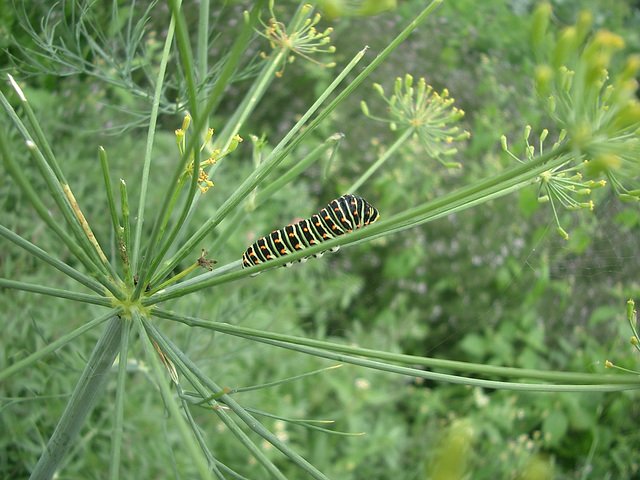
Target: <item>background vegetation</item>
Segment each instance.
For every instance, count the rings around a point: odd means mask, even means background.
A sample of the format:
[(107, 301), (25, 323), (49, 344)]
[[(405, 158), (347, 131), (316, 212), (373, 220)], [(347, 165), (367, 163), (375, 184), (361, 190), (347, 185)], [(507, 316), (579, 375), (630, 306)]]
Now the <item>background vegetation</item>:
[[(523, 191), (424, 225), (288, 269), (277, 269), (171, 302), (170, 309), (233, 324), (413, 355), (532, 369), (603, 373), (605, 359), (636, 372), (640, 367), (624, 315), (626, 300), (639, 297), (640, 213), (637, 204), (622, 205), (609, 190), (596, 191), (594, 212), (561, 212), (562, 223), (571, 236), (566, 242), (557, 233), (548, 205), (537, 204), (537, 185)], [(348, 365), (287, 383), (236, 395), (244, 404), (284, 418), (333, 420), (335, 430), (364, 436), (333, 435), (272, 419), (264, 424), (330, 478), (350, 479), (497, 478), (638, 478), (639, 414), (638, 391), (607, 393), (523, 393), (412, 379)], [(239, 258), (249, 243), (273, 229), (311, 213), (342, 193), (394, 142), (398, 134), (362, 115), (359, 101), (366, 100), (372, 114), (386, 109), (370, 84), (377, 82), (389, 92), (397, 76), (423, 77), (439, 92), (447, 88), (465, 114), (462, 127), (472, 133), (468, 141), (457, 145), (461, 169), (449, 168), (426, 156), (420, 145), (410, 141), (359, 192), (387, 216), (506, 168), (514, 162), (502, 150), (499, 137), (506, 135), (513, 153), (524, 154), (524, 125), (532, 125), (533, 137), (550, 126), (533, 93), (534, 64), (529, 32), (534, 1), (478, 1), (444, 2), (442, 6), (292, 154), (298, 159), (336, 131), (346, 134), (338, 149), (260, 207), (235, 217), (236, 227), (209, 253), (223, 264)], [(113, 178), (125, 178), (130, 187), (138, 182), (144, 148), (147, 99), (114, 75), (110, 84), (83, 71), (29, 76), (29, 65), (20, 74), (31, 103), (98, 238), (116, 258), (105, 193), (95, 185), (102, 179), (96, 146), (103, 145), (109, 154)], [(22, 478), (31, 471), (60, 416), (100, 332), (90, 331), (16, 378), (0, 383), (0, 478)], [(277, 143), (334, 77), (334, 70), (298, 60), (286, 67), (240, 133), (245, 140), (214, 174), (215, 186), (201, 198), (192, 226), (204, 222), (253, 169), (257, 146), (250, 136), (265, 137), (264, 153)], [(141, 347), (134, 344), (128, 364), (122, 478), (175, 478), (191, 469), (164, 409)], [(164, 333), (219, 384), (232, 389), (278, 381), (335, 364), (326, 360), (159, 320)], [(0, 292), (2, 337), (0, 359), (2, 368), (103, 312), (101, 308), (3, 288)], [(372, 59), (425, 5), (409, 0), (382, 15), (323, 20), (317, 30), (333, 25), (334, 62), (341, 66), (366, 44)], [(57, 478), (101, 478), (108, 461), (115, 382), (107, 382), (106, 393), (93, 411)], [(587, 7), (593, 12), (594, 28), (609, 29), (624, 37), (629, 53), (640, 50), (640, 11), (632, 1), (554, 2), (553, 24), (558, 28), (575, 22), (579, 11)], [(49, 252), (60, 248), (7, 175), (3, 174), (0, 195), (1, 223)], [(251, 479), (265, 474), (210, 410), (200, 409), (195, 420), (215, 456)], [(73, 289), (73, 282), (2, 239), (0, 277)], [(161, 111), (153, 164), (158, 179), (179, 160), (174, 131), (181, 126), (183, 112)], [(220, 35), (212, 44), (212, 57), (229, 48), (247, 2), (212, 7), (211, 16)], [(252, 68), (233, 82), (210, 124), (219, 132), (251, 84)], [(150, 67), (159, 54), (168, 12), (158, 3), (145, 30)], [(2, 33), (26, 47), (33, 41), (20, 25), (20, 14), (2, 6)], [(263, 450), (289, 478), (300, 478), (301, 472), (266, 442)], [(49, 10), (35, 2), (22, 12), (35, 25)], [(159, 206), (164, 192), (151, 188), (148, 205)], [(284, 4), (276, 12), (289, 19), (297, 5)], [(195, 7), (186, 4), (188, 22), (198, 23)], [(149, 73), (141, 67), (133, 75), (143, 86)], [(24, 54), (7, 41), (3, 45), (20, 60)], [(180, 71), (176, 66), (170, 81), (180, 84)], [(256, 42), (255, 62), (264, 43)]]

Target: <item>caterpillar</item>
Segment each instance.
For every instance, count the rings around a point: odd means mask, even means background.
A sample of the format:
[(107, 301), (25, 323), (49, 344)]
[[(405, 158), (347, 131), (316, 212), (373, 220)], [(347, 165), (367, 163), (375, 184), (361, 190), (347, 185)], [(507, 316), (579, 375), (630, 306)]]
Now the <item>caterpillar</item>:
[[(259, 239), (245, 250), (242, 257), (244, 268), (260, 264), (289, 254), (295, 251), (301, 250), (352, 231), (375, 222), (379, 217), (379, 212), (364, 199), (355, 195), (346, 194), (332, 201), (319, 212), (309, 218), (287, 226)], [(320, 258), (324, 252), (320, 252), (312, 256)], [(340, 246), (329, 249), (333, 252), (338, 250)], [(289, 262), (283, 266), (290, 267), (294, 262)], [(310, 257), (305, 257), (299, 261), (305, 261)]]

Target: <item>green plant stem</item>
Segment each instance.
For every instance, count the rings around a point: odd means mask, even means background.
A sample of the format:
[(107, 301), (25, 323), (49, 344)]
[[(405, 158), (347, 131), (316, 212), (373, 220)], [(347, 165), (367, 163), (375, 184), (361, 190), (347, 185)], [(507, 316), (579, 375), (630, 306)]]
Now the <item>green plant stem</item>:
[(181, 404), (187, 420), (195, 437), (201, 449), (205, 455), (212, 471), (219, 478), (225, 478), (222, 471), (238, 479), (245, 479), (240, 475), (215, 458), (207, 446), (200, 427), (196, 419), (194, 419), (191, 413), (190, 406), (185, 397), (180, 385), (176, 385), (177, 392), (181, 400)]
[[(209, 32), (210, 0), (200, 0), (198, 21), (197, 40), (197, 60), (196, 64), (197, 68), (197, 79), (202, 83), (207, 76), (208, 66), (208, 50), (209, 44), (208, 40)], [(206, 89), (200, 93), (206, 93)]]
[[(275, 435), (263, 426), (238, 403), (230, 396), (226, 394), (219, 395), (219, 400), (230, 408), (247, 426), (278, 449), (297, 465), (318, 480), (328, 480), (325, 476)], [(189, 381), (199, 390), (197, 386), (199, 382), (203, 382), (204, 386), (212, 392), (218, 394), (222, 392), (222, 388), (206, 377), (189, 358), (185, 355), (160, 332), (154, 328), (156, 334), (153, 339), (167, 351), (172, 351), (175, 356), (175, 363), (184, 365), (182, 373), (194, 379), (197, 378), (198, 382)], [(201, 393), (205, 399), (210, 396), (209, 392), (203, 390)], [(269, 469), (271, 474), (275, 473), (276, 470)], [(215, 412), (220, 412), (217, 408)], [(280, 474), (277, 478), (282, 478)], [(195, 378), (191, 377), (195, 374)]]
[(369, 240), (413, 227), (485, 202), (512, 192), (534, 181), (539, 174), (563, 161), (561, 157), (545, 163), (556, 154), (561, 155), (568, 147), (564, 144), (552, 152), (541, 156), (533, 161), (514, 166), (495, 176), (475, 183), (415, 207), (406, 210), (387, 219), (383, 219), (365, 228), (355, 230), (347, 235), (341, 236), (296, 252), (263, 263), (241, 271), (235, 271), (229, 266), (195, 277), (143, 300), (143, 304), (148, 306), (222, 283), (234, 281), (243, 277), (312, 255), (329, 249), (336, 246), (349, 245), (365, 239)]
[[(102, 252), (92, 232), (85, 230), (90, 228), (88, 223), (83, 226), (79, 217), (72, 205), (72, 201), (67, 194), (71, 189), (54, 155), (34, 112), (22, 90), (9, 74), (10, 81), (20, 100), (20, 104), (35, 134), (37, 141), (34, 141), (29, 132), (10, 106), (10, 110), (5, 109), (24, 138), (28, 149), (38, 168), (51, 196), (57, 205), (69, 228), (88, 257), (92, 259), (93, 266), (92, 270), (98, 269), (113, 279), (117, 279), (117, 275), (114, 269), (103, 256)], [(93, 237), (95, 244), (91, 241), (89, 237)], [(65, 187), (68, 189), (65, 193)]]
[(338, 133), (330, 136), (330, 137), (321, 144), (315, 147), (311, 152), (298, 162), (286, 172), (278, 177), (271, 183), (256, 194), (255, 203), (255, 207), (259, 206), (269, 198), (276, 192), (296, 178), (319, 159), (328, 150), (332, 148), (336, 148), (337, 144), (344, 138), (344, 134)]
[(119, 354), (118, 370), (117, 375), (117, 385), (115, 398), (113, 427), (111, 441), (111, 449), (109, 475), (109, 480), (118, 480), (122, 445), (124, 418), (125, 391), (127, 362), (129, 346), (129, 338), (131, 327), (131, 322), (126, 320), (121, 331), (121, 346)]
[[(199, 153), (197, 146), (199, 138), (197, 133), (190, 137), (185, 149), (182, 161), (178, 164), (158, 217), (155, 222), (150, 238), (149, 245), (145, 259), (140, 269), (138, 285), (133, 293), (132, 297), (135, 301), (140, 297), (143, 285), (150, 283), (158, 284), (166, 275), (157, 275), (148, 283), (149, 274), (153, 274), (182, 227), (194, 199), (195, 188), (197, 184), (197, 169), (194, 164), (194, 174), (192, 180), (193, 191), (188, 197), (182, 212), (173, 230), (165, 242), (159, 253), (155, 252), (163, 235), (161, 228), (161, 217), (170, 213), (168, 206), (173, 193), (177, 187), (177, 183), (189, 162), (188, 152), (193, 151), (197, 160)], [(200, 116), (193, 115), (195, 123), (194, 132), (201, 132), (207, 123), (213, 108), (217, 103), (232, 75), (241, 60), (244, 49), (251, 35), (253, 24), (258, 17), (259, 11), (267, 0), (257, 0), (250, 14), (251, 21), (244, 28), (241, 33), (236, 39), (230, 53), (229, 58), (212, 89), (207, 103), (203, 109)], [(188, 38), (182, 40), (177, 44), (188, 42)], [(178, 9), (177, 13), (182, 14)]]
[[(330, 358), (339, 362), (356, 360), (365, 361), (354, 356), (373, 358), (390, 362), (413, 365), (435, 369), (444, 369), (493, 376), (499, 376), (513, 378), (527, 378), (541, 381), (573, 383), (578, 385), (513, 384), (510, 382), (497, 382), (480, 385), (489, 388), (503, 388), (503, 384), (521, 390), (542, 388), (559, 389), (556, 391), (588, 391), (588, 387), (592, 387), (596, 390), (605, 387), (606, 391), (640, 388), (640, 378), (635, 375), (608, 375), (565, 372), (550, 372), (528, 369), (523, 369), (430, 358), (368, 349), (307, 338), (258, 330), (224, 323), (205, 320), (181, 315), (154, 307), (152, 313), (156, 316), (180, 322), (190, 326), (200, 327), (253, 340), (267, 342), (282, 347), (296, 350), (301, 347), (314, 349), (313, 354), (319, 353), (322, 357), (329, 351), (338, 355)], [(397, 372), (421, 378), (437, 379), (457, 383), (465, 383), (472, 378), (438, 374), (415, 368), (409, 370), (405, 369)], [(396, 365), (372, 363), (371, 365), (364, 365), (391, 371)]]
[[(487, 380), (463, 376), (424, 371), (409, 367), (404, 367), (382, 362), (369, 360), (328, 351), (311, 347), (307, 347), (271, 340), (258, 340), (260, 342), (310, 355), (347, 363), (381, 371), (431, 380), (491, 389), (518, 391), (551, 392), (614, 392), (634, 389), (640, 389), (640, 379), (635, 385), (607, 384), (537, 384)], [(249, 339), (253, 337), (244, 337)]]
[[(42, 201), (38, 192), (32, 186), (24, 172), (8, 149), (4, 133), (0, 131), (0, 150), (5, 165), (12, 177), (44, 223), (60, 238), (70, 251), (101, 284), (119, 299), (125, 298), (115, 284), (105, 274), (103, 269), (97, 268), (94, 260), (86, 252), (62, 227), (50, 214), (48, 209)], [(21, 125), (21, 122), (2, 93), (0, 91), (0, 102), (13, 120), (15, 124)], [(19, 242), (23, 248), (27, 248), (28, 242), (23, 241)], [(41, 250), (34, 246), (37, 250), (29, 250), (33, 253)], [(61, 264), (51, 259), (51, 263)]]
[(93, 295), (49, 287), (37, 284), (31, 284), (23, 282), (0, 278), (0, 287), (20, 290), (72, 300), (79, 302), (88, 303), (103, 306), (111, 307), (113, 303), (112, 299), (108, 297)]
[(67, 334), (52, 342), (47, 344), (47, 346), (23, 359), (11, 364), (10, 366), (0, 372), (0, 382), (31, 366), (38, 361), (54, 351), (72, 341), (76, 338), (104, 322), (109, 319), (114, 317), (121, 313), (123, 309), (119, 307), (113, 309), (98, 317), (84, 324), (77, 329)]
[(262, 165), (255, 170), (238, 188), (206, 223), (168, 260), (154, 277), (156, 283), (167, 275), (193, 248), (235, 208), (249, 193), (263, 179), (306, 137), (312, 133), (315, 129), (372, 71), (429, 15), (438, 7), (442, 0), (434, 0), (350, 83), (336, 97), (327, 107), (320, 112), (301, 134), (297, 134), (304, 124), (361, 58), (364, 52), (359, 53), (332, 83), (305, 114), (274, 149)]
[(125, 278), (131, 280), (131, 275), (129, 266), (128, 251), (128, 244), (124, 241), (123, 234), (118, 218), (115, 199), (112, 186), (107, 154), (103, 147), (99, 147), (99, 156), (103, 174), (103, 178), (105, 185), (105, 189), (112, 225), (120, 259), (124, 268)]
[(147, 359), (151, 365), (157, 385), (163, 398), (166, 408), (178, 430), (184, 448), (192, 462), (193, 466), (202, 478), (210, 478), (209, 470), (207, 461), (194, 438), (192, 433), (179, 408), (171, 391), (171, 388), (166, 378), (166, 371), (158, 358), (158, 354), (152, 344), (144, 326), (145, 321), (140, 316), (137, 311), (132, 311), (132, 317), (142, 343), (145, 353)]
[[(206, 383), (211, 383), (196, 366), (191, 363), (188, 358), (153, 325), (147, 323), (146, 327), (149, 335), (167, 354), (187, 380), (200, 394), (202, 398), (211, 398), (211, 393), (212, 389), (219, 389), (218, 385), (213, 384), (206, 388), (198, 378), (202, 378)], [(257, 461), (262, 465), (272, 477), (282, 479), (286, 478), (259, 448), (224, 410), (217, 408), (220, 405), (216, 403), (211, 403), (216, 414), (229, 430), (242, 444)], [(223, 391), (221, 390), (214, 396), (217, 398), (221, 397)]]
[(116, 236), (120, 236), (120, 226), (118, 218), (115, 200), (111, 183), (111, 177), (109, 169), (108, 158), (106, 151), (103, 147), (99, 147), (99, 157), (102, 170), (105, 187), (105, 192), (107, 196), (107, 202), (109, 207), (109, 211), (113, 229)]
[(177, 46), (182, 62), (183, 76), (187, 86), (187, 92), (189, 99), (189, 104), (192, 116), (196, 120), (199, 116), (198, 110), (197, 91), (193, 55), (190, 43), (187, 24), (181, 9), (181, 0), (167, 0), (172, 14), (172, 18), (175, 19), (175, 37)]
[(52, 266), (66, 275), (72, 278), (88, 288), (101, 295), (105, 295), (107, 291), (105, 287), (101, 284), (58, 259), (0, 224), (0, 235)]
[(75, 439), (88, 414), (92, 409), (99, 395), (102, 391), (106, 379), (120, 348), (122, 322), (120, 318), (114, 316), (108, 323), (101, 335), (88, 361), (65, 409), (54, 431), (31, 474), (31, 480), (45, 480), (53, 478), (66, 453)]
[(347, 191), (347, 192), (352, 194), (356, 192), (359, 187), (365, 182), (400, 148), (409, 138), (415, 131), (412, 127), (405, 131), (383, 155), (373, 164), (367, 170)]
[(131, 254), (129, 258), (133, 270), (137, 271), (140, 263), (139, 259), (140, 245), (142, 238), (142, 231), (145, 217), (146, 199), (148, 190), (153, 146), (155, 141), (155, 136), (160, 102), (162, 98), (163, 92), (164, 79), (173, 44), (175, 28), (175, 19), (172, 17), (169, 24), (165, 41), (156, 78), (154, 94), (150, 116), (143, 164), (141, 185), (140, 186), (140, 198)]
[(122, 235), (119, 231), (116, 235), (120, 244), (124, 278), (127, 285), (132, 287), (133, 283), (133, 276), (131, 268), (130, 254), (131, 242), (130, 211), (126, 183), (124, 180), (120, 179), (120, 191), (122, 220)]

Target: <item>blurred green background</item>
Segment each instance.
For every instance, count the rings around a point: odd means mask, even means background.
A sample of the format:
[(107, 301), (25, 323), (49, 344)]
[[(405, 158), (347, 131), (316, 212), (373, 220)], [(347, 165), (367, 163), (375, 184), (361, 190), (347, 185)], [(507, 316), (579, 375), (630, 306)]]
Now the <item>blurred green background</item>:
[[(533, 188), (408, 231), (286, 269), (278, 269), (173, 302), (171, 309), (220, 321), (409, 354), (535, 369), (603, 373), (605, 360), (638, 371), (638, 358), (627, 341), (631, 334), (624, 318), (626, 299), (639, 297), (640, 218), (637, 205), (624, 205), (603, 188), (593, 212), (560, 213), (570, 240), (558, 237), (549, 207), (536, 204), (537, 189)], [(345, 365), (305, 379), (237, 396), (243, 404), (286, 417), (334, 420), (333, 429), (364, 436), (329, 435), (265, 419), (265, 423), (330, 478), (352, 479), (638, 478), (640, 441), (638, 393), (634, 391), (608, 394), (560, 394), (489, 391), (442, 383), (422, 382)], [(438, 92), (446, 87), (466, 114), (462, 122), (472, 138), (459, 148), (460, 170), (446, 169), (411, 142), (358, 192), (386, 216), (497, 172), (512, 163), (500, 147), (500, 135), (507, 134), (512, 151), (522, 152), (524, 125), (531, 125), (534, 135), (551, 126), (537, 106), (531, 80), (533, 61), (528, 32), (534, 2), (526, 0), (447, 1), (292, 155), (297, 158), (337, 131), (346, 134), (334, 159), (319, 163), (260, 208), (240, 216), (238, 227), (211, 256), (223, 264), (237, 260), (250, 242), (287, 223), (311, 214), (339, 195), (394, 141), (395, 132), (362, 116), (359, 104), (364, 99), (373, 113), (382, 116), (385, 108), (370, 85), (378, 82), (390, 91), (397, 76), (424, 77)], [(116, 258), (97, 150), (102, 144), (109, 154), (114, 178), (125, 177), (134, 201), (146, 134), (145, 128), (117, 129), (147, 107), (130, 92), (106, 86), (87, 75), (24, 77), (26, 92), (100, 242)], [(41, 362), (25, 376), (0, 385), (0, 478), (19, 478), (34, 465), (64, 406), (99, 332), (93, 332)], [(193, 230), (216, 209), (253, 168), (250, 135), (265, 135), (269, 146), (276, 144), (337, 73), (297, 59), (274, 84), (240, 135), (246, 140), (215, 172), (214, 187), (202, 199)], [(219, 385), (236, 388), (270, 382), (330, 365), (328, 361), (163, 322), (161, 326)], [(188, 471), (140, 350), (136, 346), (127, 383), (126, 450), (122, 460), (122, 478), (174, 478), (169, 452), (176, 464)], [(0, 294), (2, 337), (0, 356), (5, 367), (13, 356), (34, 351), (100, 313), (101, 309), (5, 289)], [(398, 1), (397, 9), (372, 17), (341, 18), (321, 24), (334, 27), (335, 60), (340, 68), (367, 44), (370, 60), (424, 7), (425, 1)], [(109, 452), (112, 390), (108, 386), (59, 478), (103, 478)], [(610, 29), (625, 39), (628, 52), (639, 51), (640, 11), (637, 2), (617, 0), (553, 2), (556, 27), (571, 24), (582, 9), (592, 10), (595, 27)], [(57, 244), (6, 174), (1, 176), (0, 203), (2, 223), (46, 250), (57, 251)], [(256, 463), (209, 411), (202, 411), (198, 420), (214, 454), (252, 479), (262, 477)], [(74, 290), (71, 281), (2, 240), (1, 276)], [(179, 158), (173, 131), (182, 124), (182, 115), (165, 114), (160, 121), (148, 209), (158, 208), (166, 173)], [(246, 2), (212, 10), (222, 35), (215, 47), (222, 51)], [(252, 80), (238, 79), (210, 125), (220, 131)], [(2, 36), (25, 37), (7, 0), (1, 10)], [(271, 454), (285, 473), (296, 479), (301, 474), (272, 448)], [(166, 16), (158, 14), (148, 30), (161, 38)], [(33, 4), (27, 13), (37, 19), (47, 8)], [(278, 11), (286, 18), (297, 5), (285, 3)]]

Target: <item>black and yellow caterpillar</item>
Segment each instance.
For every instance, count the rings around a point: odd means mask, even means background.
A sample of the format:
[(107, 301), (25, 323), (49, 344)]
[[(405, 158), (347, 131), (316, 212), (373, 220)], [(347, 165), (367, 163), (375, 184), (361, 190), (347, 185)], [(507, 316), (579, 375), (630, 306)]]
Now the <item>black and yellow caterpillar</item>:
[[(287, 226), (259, 239), (246, 249), (243, 255), (243, 268), (263, 263), (315, 245), (373, 223), (379, 218), (379, 212), (364, 199), (355, 195), (346, 194), (332, 201), (319, 212), (309, 218)], [(323, 252), (314, 255), (315, 258), (322, 256)], [(330, 251), (337, 251), (340, 247), (335, 247)], [(299, 261), (304, 261), (310, 257), (305, 257)], [(291, 266), (292, 262), (284, 265)]]

